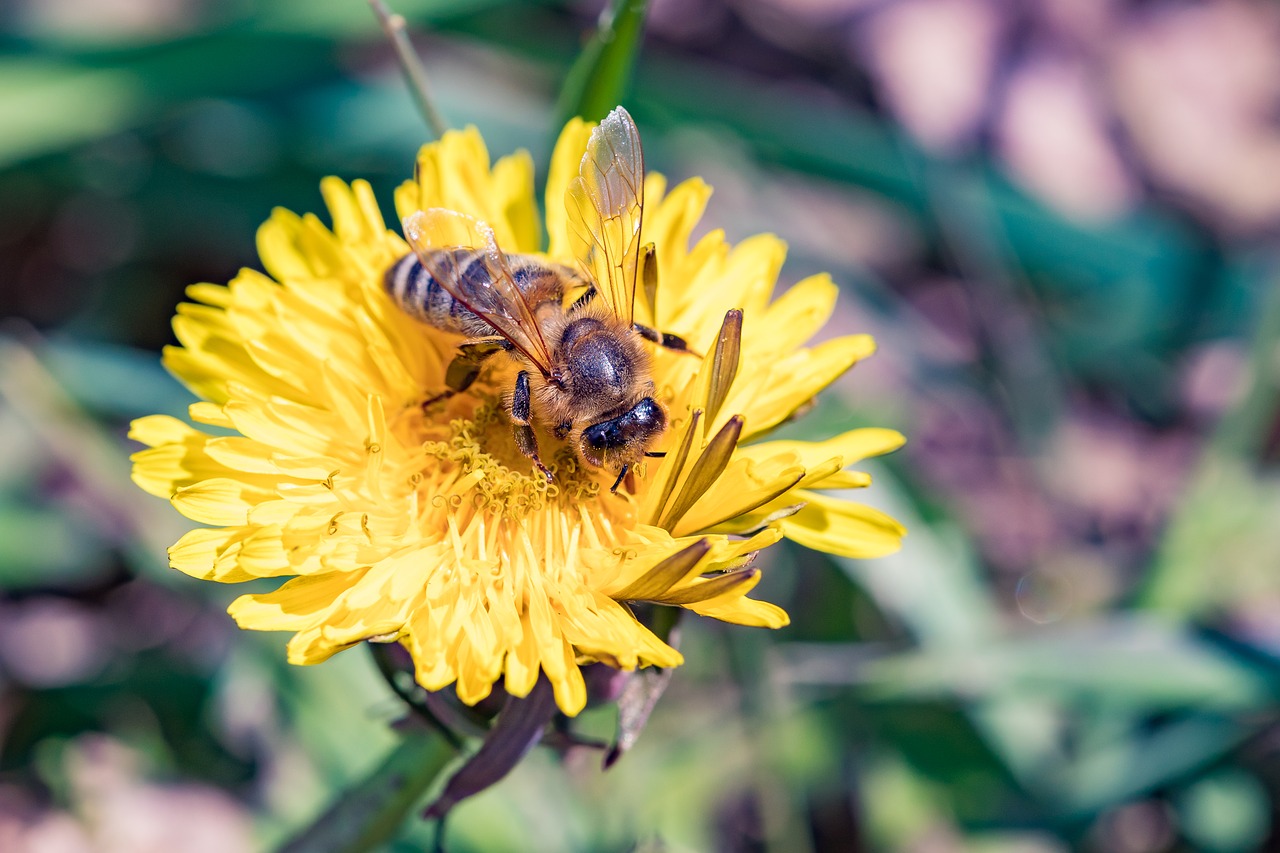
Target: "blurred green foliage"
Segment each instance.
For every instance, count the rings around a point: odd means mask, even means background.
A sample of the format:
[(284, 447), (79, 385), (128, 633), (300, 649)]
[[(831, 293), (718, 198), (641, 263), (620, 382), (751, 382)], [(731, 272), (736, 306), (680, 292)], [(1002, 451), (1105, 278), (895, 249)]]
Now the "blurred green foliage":
[[(495, 154), (526, 145), (541, 164), (563, 115), (597, 116), (622, 99), (643, 127), (650, 166), (676, 174), (713, 159), (750, 164), (746, 185), (804, 180), (846, 203), (870, 203), (909, 235), (910, 263), (881, 270), (801, 240), (785, 276), (831, 268), (857, 321), (874, 327), (891, 367), (875, 385), (842, 384), (789, 431), (816, 438), (861, 422), (896, 425), (917, 440), (928, 404), (941, 404), (959, 447), (921, 448), (876, 466), (872, 496), (911, 530), (901, 555), (864, 564), (781, 547), (769, 557), (764, 596), (788, 607), (793, 625), (773, 634), (692, 621), (685, 634), (687, 660), (634, 751), (603, 776), (594, 755), (539, 753), (450, 819), (450, 850), (725, 850), (1044, 849), (1245, 851), (1275, 843), (1280, 785), (1275, 565), (1280, 494), (1274, 471), (1277, 319), (1273, 239), (1226, 239), (1211, 221), (1157, 193), (1105, 224), (1073, 222), (1016, 186), (991, 152), (928, 154), (874, 101), (830, 83), (836, 71), (775, 47), (767, 57), (794, 85), (776, 84), (727, 43), (641, 42), (645, 4), (619, 0), (605, 29), (565, 4), (405, 0), (443, 112), (456, 124), (477, 123)], [(389, 771), (412, 773), (442, 760), (436, 744), (390, 731), (402, 707), (359, 651), (312, 670), (285, 666), (281, 638), (240, 635), (221, 611), (236, 592), (171, 574), (162, 555), (186, 523), (128, 483), (126, 425), (133, 416), (183, 412), (191, 397), (160, 371), (155, 351), (170, 341), (167, 319), (188, 282), (224, 279), (255, 261), (252, 232), (275, 205), (315, 211), (321, 175), (369, 178), (386, 206), (425, 134), (364, 3), (183, 4), (171, 27), (92, 31), (15, 16), (0, 64), (0, 311), (0, 621), (0, 786), (24, 821), (46, 809), (85, 810), (70, 757), (85, 732), (106, 733), (142, 756), (146, 780), (196, 782), (232, 793), (263, 845), (281, 844), (336, 800), (344, 833), (315, 830), (298, 849), (357, 849), (395, 826), (351, 816)], [(1090, 405), (1115, 435), (1172, 436), (1189, 448), (1167, 494), (1123, 497), (1144, 531), (1119, 544), (1100, 518), (1063, 497), (1059, 441)], [(1011, 466), (1061, 526), (1032, 557), (1006, 560), (975, 522), (993, 495), (977, 487)], [(1213, 341), (1245, 354), (1250, 382), (1213, 431), (1186, 401), (1178, 369)], [(956, 279), (976, 330), (970, 358), (936, 359), (927, 346), (941, 336), (916, 298), (930, 279)], [(435, 830), (410, 819), (386, 849), (421, 850)], [(968, 441), (980, 447), (952, 481), (937, 474)], [(758, 216), (717, 208), (734, 240)], [(994, 503), (1015, 538), (1039, 522)], [(983, 417), (997, 424), (994, 447), (964, 430)], [(601, 709), (579, 723), (607, 738), (613, 719)]]

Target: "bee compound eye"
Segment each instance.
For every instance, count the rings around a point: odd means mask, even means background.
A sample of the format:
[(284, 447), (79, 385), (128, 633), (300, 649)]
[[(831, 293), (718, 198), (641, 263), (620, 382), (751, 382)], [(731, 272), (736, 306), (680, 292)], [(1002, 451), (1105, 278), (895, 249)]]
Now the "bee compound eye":
[(610, 442), (611, 424), (607, 422), (593, 425), (583, 431), (583, 439), (586, 444), (595, 449), (603, 449), (609, 446)]
[(665, 413), (652, 397), (646, 397), (636, 404), (628, 415), (638, 424), (649, 426), (656, 426), (660, 428), (665, 424)]

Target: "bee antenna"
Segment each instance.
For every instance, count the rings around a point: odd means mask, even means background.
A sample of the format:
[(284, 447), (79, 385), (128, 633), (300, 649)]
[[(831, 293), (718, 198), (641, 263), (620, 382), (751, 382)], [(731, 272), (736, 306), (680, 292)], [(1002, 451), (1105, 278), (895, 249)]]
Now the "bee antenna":
[(648, 451), (643, 455), (648, 458), (663, 458), (667, 455), (667, 451)]

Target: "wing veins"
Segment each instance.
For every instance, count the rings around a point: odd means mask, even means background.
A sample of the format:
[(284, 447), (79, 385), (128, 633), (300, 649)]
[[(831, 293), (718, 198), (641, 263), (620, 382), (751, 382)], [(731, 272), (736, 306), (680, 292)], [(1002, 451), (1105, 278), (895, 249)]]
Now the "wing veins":
[[(413, 214), (404, 221), (404, 232), (419, 261), (436, 282), (465, 308), (485, 322), (523, 354), (545, 377), (549, 377), (552, 369), (550, 349), (542, 335), (535, 316), (497, 244), (492, 229), (488, 224), (456, 211), (435, 208)], [(443, 221), (466, 231), (465, 240), (451, 234), (441, 242), (433, 242), (432, 225), (443, 231)], [(480, 262), (488, 280), (480, 282), (469, 270), (471, 262)]]
[(598, 290), (606, 299), (615, 315), (630, 325), (634, 319), (634, 304), (643, 218), (643, 153), (634, 123), (620, 106), (593, 131), (576, 178), (571, 182), (566, 200), (571, 203), (570, 223), (578, 242), (579, 262), (594, 271)]

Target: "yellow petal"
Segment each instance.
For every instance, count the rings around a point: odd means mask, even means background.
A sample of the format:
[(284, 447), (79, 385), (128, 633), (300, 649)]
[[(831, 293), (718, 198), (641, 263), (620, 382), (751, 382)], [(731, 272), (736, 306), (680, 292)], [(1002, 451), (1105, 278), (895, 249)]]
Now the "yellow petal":
[(230, 526), (247, 524), (249, 511), (255, 504), (273, 497), (271, 493), (231, 478), (210, 478), (191, 485), (178, 488), (171, 499), (175, 508), (185, 516), (195, 521), (212, 525)]
[(863, 487), (871, 482), (868, 475), (840, 470), (866, 458), (891, 452), (902, 446), (906, 438), (896, 431), (882, 428), (859, 428), (820, 442), (810, 442), (790, 440), (763, 442), (740, 448), (738, 457), (759, 462), (771, 459), (789, 459), (804, 467), (808, 472), (800, 486), (804, 488), (848, 488)]
[(815, 492), (798, 492), (797, 497), (806, 501), (806, 505), (797, 513), (778, 522), (779, 527), (788, 538), (806, 547), (841, 556), (864, 559), (888, 555), (897, 551), (906, 532), (903, 526), (885, 513), (866, 506)]
[[(660, 176), (650, 175), (646, 181), (646, 203), (641, 242), (655, 242), (659, 275), (658, 324), (661, 329), (674, 328), (673, 321), (683, 313), (688, 300), (696, 294), (695, 280), (700, 272), (711, 260), (728, 254), (722, 232), (713, 231), (702, 238), (695, 249), (690, 250), (689, 241), (700, 220), (712, 192), (710, 187), (698, 177), (686, 180), (662, 197), (663, 181)], [(706, 330), (706, 336), (713, 334), (723, 316), (723, 310), (711, 322), (714, 327)], [(689, 327), (682, 327), (681, 332), (691, 331)], [(696, 318), (701, 325), (704, 318)]]
[(772, 234), (761, 234), (746, 239), (733, 248), (710, 281), (705, 281), (697, 291), (690, 293), (679, 313), (671, 318), (672, 324), (682, 329), (697, 325), (699, 318), (722, 316), (726, 305), (743, 309), (744, 327), (761, 316), (771, 295), (786, 255), (786, 244)]
[(522, 151), (500, 159), (493, 169), (493, 181), (496, 188), (495, 197), (502, 203), (496, 211), (509, 226), (510, 236), (505, 244), (509, 252), (537, 253), (541, 248), (540, 220), (534, 194), (534, 166), (532, 158), (527, 152)]
[(203, 437), (203, 434), (178, 419), (165, 415), (153, 415), (137, 419), (131, 423), (128, 438), (153, 447), (164, 444), (184, 442), (192, 438)]
[(773, 458), (754, 459), (750, 458), (736, 458), (710, 490), (706, 492), (673, 530), (673, 535), (684, 536), (712, 528), (724, 521), (744, 515), (781, 497), (798, 484), (805, 474), (805, 468), (797, 464), (794, 457), (780, 455)]
[(342, 595), (366, 573), (368, 567), (349, 572), (333, 573), (312, 577), (300, 577), (289, 581), (273, 592), (240, 596), (228, 607), (228, 612), (242, 628), (258, 630), (275, 630), (300, 631), (315, 624), (339, 607)]
[(192, 300), (213, 306), (225, 308), (232, 302), (230, 289), (224, 284), (200, 283), (187, 286), (185, 290), (186, 295)]
[(296, 238), (301, 229), (302, 221), (297, 215), (283, 208), (274, 208), (270, 218), (258, 229), (257, 240), (258, 254), (268, 274), (276, 280), (293, 279), (303, 279), (312, 277), (312, 261), (299, 251)]
[(287, 645), (287, 660), (291, 665), (308, 666), (322, 663), (336, 654), (349, 648), (352, 644), (335, 644), (324, 636), (323, 623), (298, 632), (292, 637)]
[(220, 405), (205, 401), (200, 401), (192, 404), (188, 407), (188, 415), (192, 420), (203, 424), (225, 428), (233, 428), (233, 424), (224, 414)]
[(690, 605), (689, 609), (701, 615), (738, 625), (778, 629), (787, 625), (791, 622), (788, 615), (782, 608), (774, 604), (744, 597), (725, 601), (720, 599)]
[(818, 332), (830, 317), (838, 296), (838, 288), (826, 272), (808, 277), (795, 284), (765, 310), (757, 321), (769, 333), (752, 335), (750, 339), (762, 350), (778, 353), (788, 353), (805, 343)]
[(812, 467), (820, 461), (833, 456), (841, 457), (846, 467), (864, 459), (889, 453), (901, 447), (905, 442), (905, 437), (896, 430), (881, 428), (857, 428), (823, 441), (811, 442), (786, 440), (762, 442), (742, 448), (741, 452), (744, 457), (760, 459), (783, 453), (796, 455), (805, 467)]
[(546, 225), (548, 236), (548, 255), (552, 258), (564, 262), (573, 262), (573, 244), (570, 237), (566, 204), (566, 195), (570, 182), (578, 176), (581, 162), (594, 124), (575, 117), (569, 121), (558, 138), (551, 157), (546, 187)]
[[(868, 335), (851, 335), (828, 341), (812, 349), (800, 351), (768, 368), (756, 364), (753, 369), (765, 368), (770, 372), (767, 384), (753, 385), (750, 378), (736, 382), (725, 405), (726, 410), (742, 412), (746, 416), (750, 431), (743, 439), (748, 440), (784, 420), (861, 360), (875, 352), (874, 340)], [(750, 377), (753, 370), (743, 369), (740, 373)]]
[(247, 533), (246, 528), (197, 528), (190, 531), (168, 550), (171, 567), (196, 578), (227, 583), (236, 583), (257, 578), (233, 560), (219, 564), (219, 554), (240, 541)]

